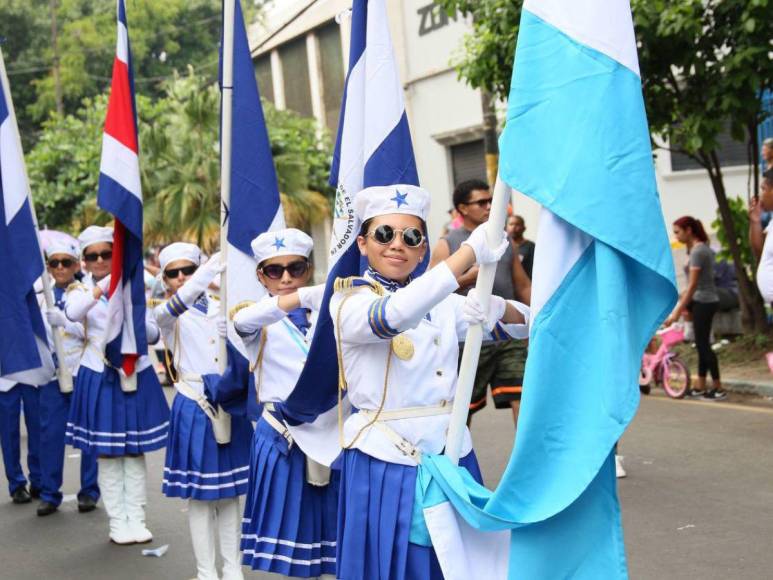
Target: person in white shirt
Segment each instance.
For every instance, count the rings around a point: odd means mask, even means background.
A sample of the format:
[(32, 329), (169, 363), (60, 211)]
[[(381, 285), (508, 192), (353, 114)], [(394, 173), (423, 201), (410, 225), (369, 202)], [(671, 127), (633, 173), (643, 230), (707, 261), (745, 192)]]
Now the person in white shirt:
[(169, 366), (177, 393), (172, 406), (162, 489), (165, 496), (188, 499), (188, 519), (197, 567), (197, 580), (218, 580), (215, 548), (219, 536), (220, 551), (223, 562), (223, 580), (242, 580), (239, 548), (240, 513), (238, 497), (246, 493), (248, 480), (250, 445), (253, 429), (247, 417), (231, 416), (216, 408), (207, 396), (207, 387), (219, 379), (219, 340), (225, 333), (225, 319), (219, 308), (219, 299), (207, 292), (208, 285), (225, 268), (218, 253), (201, 266), (201, 250), (194, 244), (178, 242), (163, 248), (159, 257), (162, 279), (170, 295), (169, 299), (156, 306), (153, 311), (166, 347), (173, 359)]
[[(98, 453), (98, 482), (109, 521), (109, 537), (112, 542), (122, 545), (150, 542), (153, 537), (145, 523), (146, 483), (146, 467), (144, 454), (165, 447), (169, 422), (169, 407), (147, 355), (139, 357), (132, 377), (127, 377), (107, 361), (105, 353), (108, 312), (107, 294), (111, 272), (113, 230), (107, 227), (89, 226), (79, 236), (82, 257), (90, 277), (85, 284), (74, 284), (68, 289), (65, 299), (65, 314), (70, 321), (82, 323), (85, 329), (85, 347), (74, 389), (66, 435), (67, 443), (82, 450)], [(158, 327), (152, 317), (146, 316), (146, 330), (149, 343), (155, 343), (159, 337)]]
[(751, 199), (749, 213), (750, 219), (750, 240), (752, 248), (758, 260), (757, 283), (761, 294), (766, 303), (773, 303), (773, 238), (770, 234), (773, 221), (763, 233), (761, 222), (761, 211), (773, 211), (773, 169), (768, 169), (762, 176), (759, 199)]
[[(470, 324), (482, 324), (497, 337), (526, 338), (529, 308), (515, 301), (492, 296), (489, 308), (484, 312), (474, 291), (466, 297), (455, 294), (457, 278), (474, 264), (496, 264), (510, 244), (503, 230), (497, 248), (487, 246), (485, 225), (479, 226), (455, 253), (418, 278), (412, 277), (427, 251), (426, 226), (430, 193), (412, 185), (365, 188), (355, 196), (355, 211), (363, 224), (356, 242), (369, 267), (363, 278), (338, 279), (330, 304), (339, 357), (340, 384), (356, 411), (345, 420), (341, 436), (342, 455), (338, 460), (341, 470), (338, 541), (338, 577), (350, 580), (443, 578), (433, 548), (409, 542), (418, 462), (423, 454), (443, 452), (457, 381), (458, 344)], [(466, 431), (460, 463), (477, 479), (482, 480), (469, 435)]]
[(317, 577), (336, 574), (337, 477), (329, 478), (330, 471), (309, 461), (305, 454), (304, 442), (294, 438), (275, 406), (284, 402), (293, 390), (304, 366), (325, 286), (307, 287), (312, 273), (309, 259), (313, 245), (311, 238), (300, 230), (289, 228), (260, 234), (251, 245), (258, 266), (257, 277), (270, 295), (256, 304), (237, 306), (233, 317), (234, 327), (244, 342), (254, 374), (257, 395), (264, 411), (257, 424), (252, 446), (249, 489), (245, 505), (242, 535), (243, 563), (253, 569), (300, 577)]

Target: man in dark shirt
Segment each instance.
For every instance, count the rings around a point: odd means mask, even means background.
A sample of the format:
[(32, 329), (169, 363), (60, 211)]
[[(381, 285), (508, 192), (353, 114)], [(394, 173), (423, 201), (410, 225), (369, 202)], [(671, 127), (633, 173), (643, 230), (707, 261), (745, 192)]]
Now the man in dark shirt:
[(507, 226), (507, 230), (513, 243), (517, 247), (521, 260), (522, 266), (528, 277), (531, 279), (532, 275), (535, 247), (535, 243), (525, 238), (524, 234), (526, 230), (525, 222), (523, 217), (519, 215), (514, 214), (508, 217)]

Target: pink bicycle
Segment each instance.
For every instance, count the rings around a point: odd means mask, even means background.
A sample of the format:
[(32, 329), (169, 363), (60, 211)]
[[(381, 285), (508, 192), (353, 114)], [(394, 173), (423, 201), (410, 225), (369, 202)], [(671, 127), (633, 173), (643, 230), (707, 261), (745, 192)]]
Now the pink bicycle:
[(684, 331), (676, 325), (658, 331), (657, 335), (660, 339), (660, 345), (654, 353), (648, 352), (644, 353), (640, 372), (639, 383), (643, 393), (649, 394), (653, 382), (662, 387), (668, 396), (677, 399), (683, 398), (690, 387), (691, 377), (687, 366), (670, 347), (684, 341)]

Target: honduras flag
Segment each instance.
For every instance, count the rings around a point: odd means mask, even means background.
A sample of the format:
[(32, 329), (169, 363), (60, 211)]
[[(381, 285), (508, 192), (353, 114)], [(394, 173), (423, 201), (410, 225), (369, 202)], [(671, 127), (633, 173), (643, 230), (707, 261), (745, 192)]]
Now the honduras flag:
[[(251, 241), (263, 232), (285, 227), (276, 174), (241, 8), (240, 1), (236, 0), (234, 13), (232, 125), (231, 150), (231, 182), (230, 207), (225, 208), (228, 222), (227, 277), (227, 304), (232, 307), (244, 301), (257, 301), (266, 294), (256, 275), (257, 265), (250, 246)], [(247, 353), (241, 340), (229, 323), (228, 336), (228, 366), (223, 378), (218, 384), (216, 398), (226, 410), (236, 413), (249, 389), (246, 414), (255, 418), (259, 415), (254, 388), (254, 380), (250, 372)]]
[(97, 200), (98, 206), (115, 217), (111, 278), (108, 291), (108, 324), (106, 332), (106, 357), (112, 365), (123, 370), (128, 378), (133, 375), (138, 357), (147, 354), (147, 341), (145, 323), (146, 299), (144, 289), (142, 245), (143, 237), (143, 206), (140, 176), (137, 122), (130, 43), (124, 0), (117, 0), (117, 38), (110, 93), (104, 129)]
[(501, 138), (500, 176), (506, 183), (542, 204), (533, 280), (530, 346), (516, 445), (499, 487), (493, 493), (478, 485), (443, 457), (425, 457), (420, 470), (418, 494), (424, 493), (424, 515), (446, 577), (615, 579), (628, 577), (616, 484), (613, 448), (636, 413), (639, 400), (637, 376), (644, 347), (677, 298), (672, 259), (657, 191), (631, 15), (628, 0), (525, 0), (523, 8), (505, 131)]
[[(418, 185), (418, 178), (401, 84), (392, 46), (384, 0), (355, 0), (353, 4), (349, 65), (331, 171), (330, 184), (337, 187), (327, 286), (307, 361), (296, 387), (281, 409), (288, 422), (312, 422), (323, 412), (326, 416), (321, 423), (326, 425), (336, 419), (333, 409), (337, 405), (338, 370), (332, 321), (328, 306), (335, 278), (361, 274), (360, 255), (355, 241), (361, 225), (354, 212), (353, 196), (365, 187), (398, 184)], [(325, 446), (326, 452), (321, 457), (327, 462), (337, 455), (337, 437), (334, 445), (315, 434), (307, 444), (301, 429), (292, 432), (307, 453), (314, 454), (312, 447)]]
[(44, 268), (34, 220), (22, 150), (3, 59), (0, 51), (0, 271), (0, 329), (0, 375), (16, 382), (43, 384), (51, 379), (54, 373), (54, 367), (47, 344), (46, 331), (33, 287), (35, 280), (43, 274)]

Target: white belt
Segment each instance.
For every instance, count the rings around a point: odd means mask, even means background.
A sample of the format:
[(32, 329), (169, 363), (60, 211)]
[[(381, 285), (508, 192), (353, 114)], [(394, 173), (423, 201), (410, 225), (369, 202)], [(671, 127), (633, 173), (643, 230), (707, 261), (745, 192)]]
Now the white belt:
[(178, 393), (196, 402), (201, 409), (210, 420), (216, 441), (220, 444), (225, 444), (230, 443), (231, 437), (231, 416), (220, 408), (214, 408), (209, 402), (204, 394), (199, 392), (187, 383), (190, 382), (203, 382), (201, 375), (183, 375), (180, 381), (174, 384)]
[(374, 421), (373, 426), (377, 428), (396, 446), (398, 450), (417, 464), (421, 463), (422, 452), (418, 448), (386, 424), (387, 421), (445, 415), (451, 414), (453, 404), (443, 400), (440, 404), (431, 406), (413, 407), (383, 411), (361, 410), (357, 413), (370, 421)]
[(279, 420), (270, 412), (274, 410), (274, 405), (271, 403), (265, 403), (263, 411), (262, 418), (287, 441), (288, 447), (292, 447), (294, 440), (288, 428), (283, 422)]

